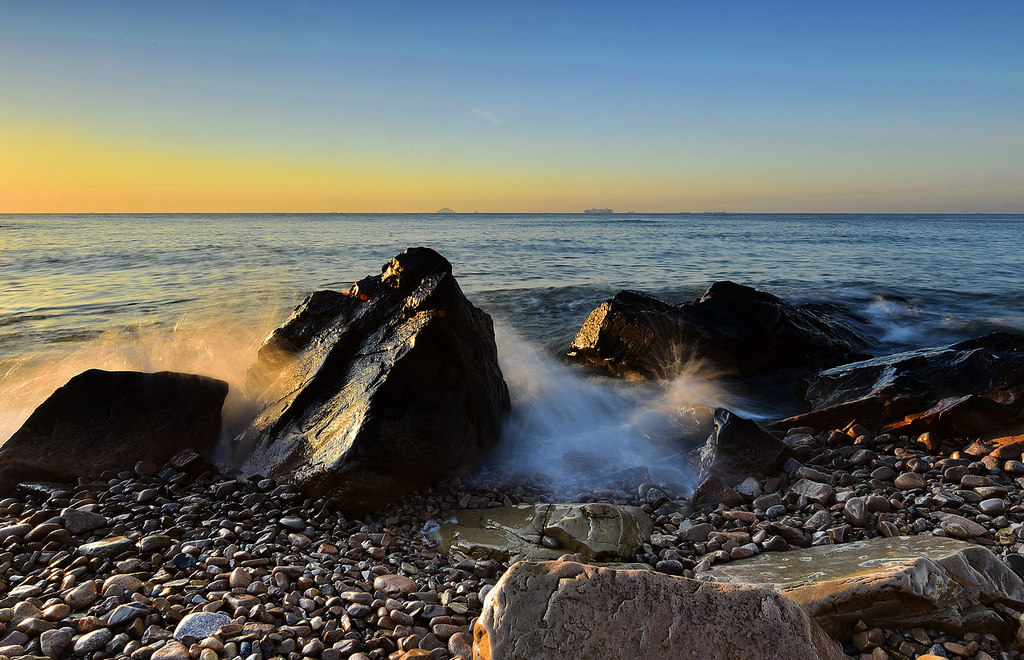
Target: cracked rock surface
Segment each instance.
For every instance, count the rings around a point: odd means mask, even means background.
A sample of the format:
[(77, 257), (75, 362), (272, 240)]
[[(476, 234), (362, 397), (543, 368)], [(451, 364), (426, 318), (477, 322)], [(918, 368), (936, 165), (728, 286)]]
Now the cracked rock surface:
[(497, 439), (501, 421), (511, 404), (499, 365), (491, 318), (465, 298), (446, 259), (429, 248), (410, 248), (383, 266), (381, 275), (362, 279), (347, 292), (320, 291), (309, 296), (263, 346), (246, 383), (252, 394), (259, 394), (260, 413), (235, 442), (243, 472), (264, 475), (295, 486), (316, 497), (331, 497), (347, 515), (358, 515), (375, 510), (415, 488), (426, 486), (472, 465)]
[(521, 562), (512, 565), (485, 600), (483, 612), (474, 628), (474, 657), (487, 660), (502, 658), (558, 659), (567, 657), (615, 659), (708, 658), (839, 660), (846, 658), (842, 651), (799, 606), (768, 589), (700, 581), (643, 570), (621, 570), (565, 561)]

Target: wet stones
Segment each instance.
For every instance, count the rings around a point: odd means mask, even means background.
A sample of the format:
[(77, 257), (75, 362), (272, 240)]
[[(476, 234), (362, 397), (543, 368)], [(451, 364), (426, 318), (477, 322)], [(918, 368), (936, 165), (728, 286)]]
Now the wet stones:
[[(548, 512), (551, 501), (648, 507), (652, 533), (629, 550), (633, 563), (668, 575), (706, 580), (727, 567), (878, 538), (912, 537), (945, 544), (961, 536), (1002, 556), (1011, 572), (1024, 547), (1024, 509), (1017, 474), (980, 460), (979, 448), (942, 441), (942, 452), (933, 454), (912, 437), (854, 437), (840, 429), (818, 433), (811, 429), (799, 445), (811, 449), (784, 470), (761, 479), (731, 504), (694, 507), (669, 487), (637, 474), (634, 482), (611, 480), (600, 491), (569, 486), (544, 476), (499, 475), (482, 470), (406, 496), (365, 521), (348, 519), (333, 505), (261, 477), (196, 476), (162, 466), (148, 478), (131, 471), (82, 480), (77, 484), (30, 490), (0, 501), (0, 527), (28, 525), (0, 542), (0, 578), (7, 584), (0, 603), (0, 621), (14, 651), (40, 655), (43, 638), (61, 630), (72, 635), (65, 655), (82, 636), (105, 628), (114, 633), (101, 654), (143, 657), (192, 649), (190, 659), (285, 654), (378, 660), (419, 650), (449, 659), (460, 641), (466, 641), (487, 597), (508, 566), (502, 558), (449, 557), (437, 542), (436, 529), (466, 506), (483, 514), (520, 502)], [(992, 634), (885, 626), (868, 619), (860, 631), (883, 630), (884, 642), (878, 647), (878, 633), (862, 636), (873, 651), (914, 658), (937, 644), (947, 655), (956, 643), (997, 657), (1020, 652), (1012, 636), (1001, 641)], [(184, 617), (197, 612), (218, 612), (233, 621), (204, 639), (171, 644), (174, 630)], [(61, 538), (60, 512), (77, 507), (105, 516), (110, 525)], [(79, 546), (121, 535), (135, 543), (113, 557), (85, 557)], [(904, 491), (874, 474), (882, 467), (923, 476), (925, 487)], [(374, 581), (393, 574), (416, 584), (412, 592), (387, 594)], [(802, 480), (829, 485), (835, 493), (828, 505), (811, 499)], [(539, 527), (535, 545), (565, 555), (564, 541)], [(852, 501), (862, 501), (866, 517), (848, 521), (843, 509)], [(1010, 621), (1011, 600), (988, 608)], [(153, 499), (139, 503), (139, 492), (156, 489)], [(567, 516), (567, 522), (590, 525), (587, 518)], [(850, 637), (836, 637), (852, 650)]]

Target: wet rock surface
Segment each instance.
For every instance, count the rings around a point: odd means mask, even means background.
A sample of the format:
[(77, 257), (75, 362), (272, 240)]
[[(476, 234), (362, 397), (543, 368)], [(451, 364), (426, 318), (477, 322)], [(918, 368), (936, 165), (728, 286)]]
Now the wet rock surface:
[(712, 372), (744, 376), (781, 368), (796, 369), (840, 363), (869, 344), (854, 328), (843, 310), (832, 306), (792, 305), (770, 294), (727, 281), (715, 282), (698, 300), (674, 306), (640, 292), (622, 291), (592, 311), (566, 352), (570, 360), (600, 367), (615, 374), (651, 378), (665, 378), (676, 374), (682, 364), (694, 360), (707, 363)]
[(458, 559), (513, 561), (524, 559), (554, 559), (564, 554), (579, 553), (586, 559), (596, 561), (629, 560), (637, 548), (650, 539), (653, 524), (648, 514), (638, 507), (592, 503), (588, 504), (542, 504), (459, 511), (453, 522), (441, 525), (438, 531), (442, 549), (448, 556)]
[(44, 401), (30, 416), (18, 431), (0, 447), (0, 492), (10, 492), (24, 480), (70, 480), (80, 475), (96, 475), (108, 470), (128, 469), (142, 459), (162, 464), (179, 450), (189, 448), (201, 452), (207, 452), (217, 440), (221, 426), (221, 409), (228, 390), (228, 383), (207, 377), (171, 372), (146, 373), (105, 371), (92, 369), (75, 376)]
[(763, 478), (778, 471), (786, 459), (792, 455), (787, 446), (778, 439), (761, 429), (755, 422), (744, 419), (726, 409), (720, 408), (714, 412), (714, 431), (705, 444), (698, 452), (698, 472), (700, 481), (712, 475), (719, 478), (734, 487), (748, 478)]
[(842, 427), (854, 420), (871, 429), (908, 434), (930, 431), (953, 437), (980, 436), (1024, 421), (1024, 334), (993, 333), (985, 336), (946, 346), (911, 351), (844, 365), (822, 371), (809, 378), (806, 397), (813, 410), (778, 422), (774, 426), (781, 429), (804, 425), (820, 428)]
[(1012, 639), (1018, 628), (1017, 620), (1008, 621), (992, 606), (997, 603), (1024, 612), (1024, 581), (986, 548), (957, 539), (920, 536), (877, 538), (850, 543), (761, 556), (717, 567), (712, 572), (716, 579), (732, 583), (769, 587), (798, 603), (832, 636), (840, 638), (850, 635), (859, 620), (867, 620), (882, 627), (929, 628), (959, 635), (969, 632), (993, 633)]
[(696, 657), (725, 660), (739, 657), (755, 659), (777, 658), (839, 660), (846, 658), (839, 645), (827, 637), (799, 607), (771, 590), (704, 582), (651, 571), (602, 568), (570, 561), (520, 562), (512, 565), (488, 596), (474, 631), (475, 658), (531, 658), (539, 660), (567, 658), (651, 659)]
[(275, 331), (262, 347), (249, 379), (252, 388), (265, 387), (259, 397), (262, 410), (252, 425), (235, 440), (246, 472), (265, 474), (294, 485), (315, 496), (331, 496), (348, 514), (370, 512), (413, 488), (425, 486), (469, 466), (496, 441), (503, 416), (509, 409), (509, 395), (498, 364), (491, 318), (466, 300), (451, 272), (451, 263), (428, 248), (410, 248), (383, 266), (381, 275), (360, 280), (348, 293), (316, 292), (303, 302), (284, 326)]
[[(439, 482), (454, 467), (445, 457), (436, 471), (413, 449), (400, 457), (412, 464), (377, 464), (374, 451), (363, 475), (344, 482), (329, 481), (344, 471), (300, 483), (291, 470), (273, 477), (219, 474), (193, 450), (67, 481), (21, 481), (15, 493), (0, 501), (0, 656), (209, 660), (228, 657), (374, 660), (424, 657), (469, 660), (476, 640), (479, 657), (515, 657), (517, 645), (536, 645), (536, 658), (570, 645), (579, 657), (642, 657), (651, 650), (631, 647), (644, 633), (669, 645), (734, 638), (746, 657), (829, 657), (835, 650), (819, 632), (824, 628), (849, 655), (872, 659), (938, 657), (1008, 660), (1021, 657), (1024, 559), (1024, 439), (1010, 428), (980, 439), (956, 436), (957, 424), (923, 432), (911, 424), (874, 427), (877, 418), (844, 418), (843, 424), (780, 428), (769, 434), (723, 410), (707, 448), (707, 476), (697, 485), (660, 482), (642, 465), (605, 474), (600, 488), (580, 486), (573, 476), (495, 474), (482, 466)], [(312, 466), (347, 465), (335, 444), (300, 445), (295, 434), (331, 431), (327, 413), (351, 413), (322, 389), (275, 398), (275, 389), (298, 378), (355, 384), (348, 394), (365, 402), (416, 400), (408, 389), (387, 393), (395, 373), (449, 374), (424, 367), (426, 358), (404, 361), (420, 345), (431, 345), (434, 323), (449, 323), (458, 336), (460, 315), (491, 327), (470, 308), (437, 303), (458, 287), (430, 253), (412, 252), (344, 294), (315, 294), (268, 342), (249, 383), (266, 391), (267, 408), (285, 412), (258, 441), (286, 467), (304, 451), (325, 451)], [(573, 624), (511, 633), (520, 622), (506, 615), (540, 598), (559, 605), (546, 613)], [(1010, 377), (974, 396), (1006, 408), (1018, 405), (1019, 388)], [(771, 592), (714, 583), (734, 570), (736, 577), (798, 595), (811, 617)], [(474, 425), (444, 426), (464, 413), (447, 411), (437, 425), (462, 443), (480, 436)], [(508, 567), (519, 554), (564, 560), (538, 573)], [(363, 513), (376, 492), (393, 488), (397, 500)], [(334, 486), (348, 483), (371, 494), (338, 499)], [(1003, 350), (1013, 375), (1012, 340), (1003, 338), (984, 350)], [(767, 579), (774, 565), (804, 570), (793, 578)], [(512, 582), (529, 574), (527, 592), (498, 584), (504, 574)], [(581, 565), (587, 559), (631, 561), (616, 568)], [(476, 391), (503, 409), (503, 383), (497, 392)], [(385, 406), (375, 433), (400, 414)], [(565, 598), (569, 585), (594, 592), (586, 598)], [(591, 638), (606, 640), (593, 655), (583, 651)], [(849, 555), (860, 570), (836, 574)], [(465, 349), (461, 335), (440, 352)], [(770, 626), (751, 638), (749, 621)], [(639, 604), (657, 617), (626, 613)], [(409, 382), (442, 389), (427, 376)], [(454, 391), (467, 391), (479, 383), (467, 380)], [(684, 471), (685, 453), (670, 458)], [(621, 598), (620, 588), (645, 598)]]

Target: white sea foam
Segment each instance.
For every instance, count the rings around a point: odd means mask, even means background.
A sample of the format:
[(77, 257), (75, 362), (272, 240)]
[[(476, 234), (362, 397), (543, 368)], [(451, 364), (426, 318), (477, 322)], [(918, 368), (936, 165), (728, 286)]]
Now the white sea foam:
[(256, 351), (267, 332), (265, 327), (256, 328), (237, 325), (197, 326), (190, 324), (188, 318), (183, 318), (172, 328), (161, 326), (142, 326), (107, 332), (83, 343), (64, 353), (50, 353), (26, 356), (12, 363), (0, 375), (0, 440), (6, 440), (22, 425), (36, 407), (72, 377), (88, 369), (148, 371), (176, 371), (204, 375), (228, 381), (230, 387), (223, 414), (225, 434), (246, 421), (250, 408), (241, 393), (247, 369), (255, 358)]
[(628, 382), (591, 374), (583, 369), (568, 365), (528, 344), (504, 323), (496, 326), (499, 359), (512, 398), (512, 411), (494, 459), (496, 469), (527, 475), (539, 473), (585, 485), (598, 486), (606, 475), (630, 468), (642, 467), (661, 480), (692, 487), (693, 475), (687, 471), (682, 449), (696, 438), (704, 439), (708, 432), (705, 407), (727, 406), (739, 403), (712, 379), (707, 377), (696, 364), (684, 370), (671, 380), (659, 383)]
[(877, 298), (860, 311), (880, 334), (879, 340), (884, 344), (907, 345), (915, 342), (923, 333), (921, 314), (920, 310), (913, 304), (903, 301), (881, 298)]

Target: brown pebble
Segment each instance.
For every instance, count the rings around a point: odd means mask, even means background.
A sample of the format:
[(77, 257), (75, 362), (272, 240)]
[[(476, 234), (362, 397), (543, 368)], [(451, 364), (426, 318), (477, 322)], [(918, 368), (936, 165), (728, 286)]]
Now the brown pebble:
[(451, 624), (439, 624), (432, 626), (431, 630), (439, 639), (447, 641), (455, 634), (462, 630), (458, 626)]
[(452, 635), (448, 641), (448, 650), (453, 656), (457, 655), (461, 655), (467, 658), (472, 658), (473, 650), (472, 638), (467, 634), (461, 631)]
[(188, 647), (181, 643), (175, 641), (171, 641), (157, 651), (151, 656), (151, 660), (191, 660), (191, 656)]
[(251, 584), (253, 580), (252, 576), (246, 568), (238, 567), (231, 571), (229, 578), (229, 586), (232, 588), (246, 588)]
[(970, 655), (967, 649), (964, 645), (955, 642), (947, 641), (942, 644), (942, 647), (948, 652), (961, 657), (967, 657)]
[(373, 584), (374, 589), (381, 591), (392, 597), (403, 597), (415, 591), (419, 588), (416, 582), (407, 577), (394, 574), (385, 574), (375, 578)]
[(865, 527), (870, 523), (871, 515), (867, 508), (865, 497), (854, 497), (847, 500), (844, 505), (843, 512), (845, 519), (852, 525), (856, 527)]
[(895, 487), (901, 490), (910, 490), (924, 488), (927, 482), (924, 476), (916, 472), (905, 472), (896, 477), (893, 483)]

